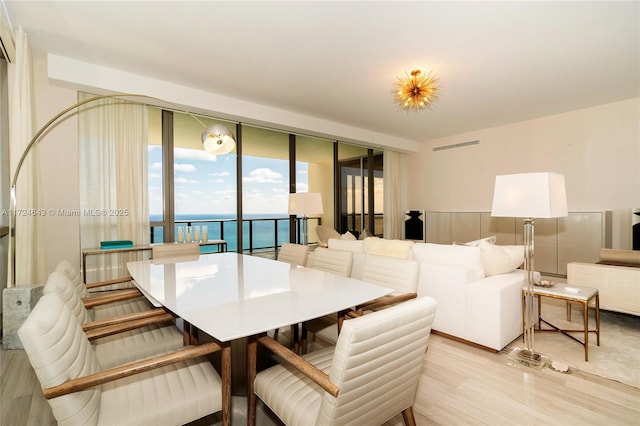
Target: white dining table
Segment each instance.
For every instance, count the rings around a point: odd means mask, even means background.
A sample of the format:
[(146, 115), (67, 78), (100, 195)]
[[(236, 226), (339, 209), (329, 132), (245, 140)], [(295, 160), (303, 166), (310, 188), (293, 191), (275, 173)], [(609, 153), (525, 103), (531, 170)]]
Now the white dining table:
[(127, 267), (137, 287), (155, 306), (163, 306), (202, 331), (222, 342), (226, 342), (254, 335), (331, 314), (378, 298), (391, 293), (391, 289), (363, 281), (260, 257), (227, 252), (194, 258), (180, 257), (128, 262)]

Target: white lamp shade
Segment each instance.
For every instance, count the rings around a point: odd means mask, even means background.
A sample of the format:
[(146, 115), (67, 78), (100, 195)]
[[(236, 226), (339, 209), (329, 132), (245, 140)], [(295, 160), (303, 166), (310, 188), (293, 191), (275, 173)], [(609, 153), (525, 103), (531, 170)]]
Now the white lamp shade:
[(301, 215), (306, 216), (314, 214), (322, 214), (323, 210), (321, 194), (319, 193), (314, 193), (302, 192), (300, 193), (293, 193), (289, 194), (288, 213), (291, 215)]
[(202, 135), (202, 140), (203, 148), (205, 151), (215, 155), (221, 155), (229, 153), (235, 150), (236, 145), (235, 142), (235, 138), (232, 132), (224, 126), (218, 124), (214, 124), (206, 128)]
[(544, 172), (542, 173), (531, 173), (504, 175), (496, 176), (491, 216), (500, 217), (549, 218), (568, 216), (565, 188), (565, 181), (564, 176), (556, 173)]

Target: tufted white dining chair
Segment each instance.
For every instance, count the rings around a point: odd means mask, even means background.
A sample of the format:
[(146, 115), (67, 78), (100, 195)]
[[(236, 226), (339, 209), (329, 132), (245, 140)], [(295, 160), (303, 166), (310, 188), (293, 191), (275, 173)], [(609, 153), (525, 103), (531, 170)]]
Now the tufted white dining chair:
[(222, 350), (223, 364), (229, 366), (230, 348), (215, 343), (185, 348), (175, 352), (111, 368), (104, 369), (87, 337), (71, 312), (56, 294), (50, 293), (42, 296), (18, 333), (58, 424), (63, 425), (77, 425), (170, 424), (181, 425), (222, 410), (223, 424), (230, 425), (230, 374), (223, 368), (222, 379), (204, 356)]
[(162, 244), (152, 245), (152, 259), (158, 259), (172, 257), (178, 257), (189, 256), (195, 258), (200, 256), (200, 245), (197, 243), (164, 243)]
[(74, 266), (67, 260), (61, 260), (56, 266), (55, 271), (64, 273), (72, 282), (76, 286), (81, 297), (84, 298), (92, 296), (94, 292), (100, 292), (124, 289), (135, 288), (130, 276), (104, 281), (97, 282), (93, 283), (85, 284), (80, 273), (79, 269)]
[[(345, 424), (380, 425), (401, 412), (407, 425), (415, 425), (412, 407), (415, 397), (420, 372), (437, 306), (436, 301), (429, 297), (423, 297), (357, 318), (345, 322), (336, 345), (300, 357), (267, 336), (252, 338), (249, 343), (249, 373), (248, 424), (255, 425), (256, 395), (287, 425), (340, 425)], [(258, 342), (277, 354), (283, 363), (256, 374), (255, 362)]]
[(277, 260), (280, 261), (290, 263), (296, 265), (305, 266), (308, 253), (309, 250), (309, 246), (300, 244), (288, 243), (283, 243), (278, 253)]
[[(306, 265), (307, 257), (309, 249), (309, 246), (300, 244), (288, 243), (284, 242), (282, 245), (278, 253), (277, 260), (283, 262), (289, 263), (293, 265), (304, 266)], [(295, 348), (299, 348), (298, 329), (298, 325), (291, 325), (291, 335), (292, 344)], [(274, 338), (277, 339), (279, 335), (280, 330), (274, 330)]]
[[(347, 313), (351, 317), (363, 315), (365, 312), (378, 310), (417, 297), (417, 293), (419, 270), (419, 263), (414, 260), (386, 256), (368, 255), (363, 267), (362, 280), (395, 290), (389, 295), (362, 305)], [(343, 317), (339, 317), (337, 326), (326, 326), (313, 334), (330, 343), (336, 343), (343, 321)]]
[[(312, 268), (321, 270), (343, 276), (350, 276), (353, 262), (353, 253), (346, 251), (321, 248), (317, 248), (310, 258), (308, 266)], [(337, 327), (338, 315), (336, 313), (317, 318), (302, 324), (300, 343), (302, 354), (306, 353), (308, 348), (308, 332), (312, 333), (313, 337), (323, 329), (335, 328), (335, 339), (337, 339)], [(331, 333), (328, 329), (327, 333)]]
[(48, 277), (43, 289), (43, 294), (55, 294), (63, 302), (86, 333), (94, 346), (95, 353), (103, 367), (110, 367), (141, 358), (169, 351), (175, 350), (183, 345), (183, 333), (178, 330), (173, 323), (173, 316), (162, 309), (158, 309), (132, 314), (119, 315), (120, 309), (116, 309), (111, 316), (105, 316), (95, 322), (91, 311), (86, 309), (78, 295), (75, 287), (62, 273), (53, 272)]
[(313, 256), (310, 257), (309, 264), (306, 266), (316, 269), (321, 270), (343, 276), (350, 276), (353, 262), (353, 253), (347, 251), (318, 248), (313, 252)]

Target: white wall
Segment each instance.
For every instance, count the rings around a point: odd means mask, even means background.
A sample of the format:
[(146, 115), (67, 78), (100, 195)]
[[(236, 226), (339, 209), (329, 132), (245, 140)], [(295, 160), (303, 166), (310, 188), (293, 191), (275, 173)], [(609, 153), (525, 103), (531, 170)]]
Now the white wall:
[[(574, 211), (613, 210), (613, 248), (631, 248), (631, 208), (640, 207), (640, 98), (628, 100), (502, 126), (475, 131), (424, 142), (418, 154), (410, 155), (407, 176), (407, 208), (434, 211), (491, 211), (495, 175), (502, 174), (547, 171), (565, 174), (568, 209)], [(433, 148), (465, 142), (479, 140), (480, 144), (433, 152)]]

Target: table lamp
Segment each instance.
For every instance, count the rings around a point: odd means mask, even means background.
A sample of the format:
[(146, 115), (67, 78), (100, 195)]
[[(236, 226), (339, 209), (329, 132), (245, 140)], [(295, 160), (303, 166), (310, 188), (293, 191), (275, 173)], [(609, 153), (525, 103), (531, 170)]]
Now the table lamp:
[(517, 348), (510, 353), (510, 358), (525, 365), (535, 367), (542, 366), (544, 362), (542, 355), (534, 351), (534, 333), (535, 315), (533, 290), (534, 280), (534, 224), (535, 218), (549, 218), (564, 217), (568, 215), (565, 188), (564, 176), (556, 173), (545, 172), (541, 173), (530, 173), (503, 175), (496, 175), (491, 215), (495, 217), (524, 217), (525, 278), (524, 297), (524, 348)]
[(293, 193), (289, 194), (288, 211), (288, 215), (302, 215), (303, 223), (303, 244), (308, 245), (308, 216), (312, 214), (322, 214), (323, 210), (321, 194), (317, 193), (299, 192), (301, 193)]

